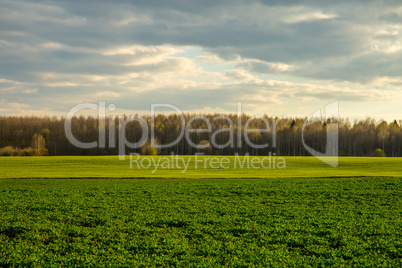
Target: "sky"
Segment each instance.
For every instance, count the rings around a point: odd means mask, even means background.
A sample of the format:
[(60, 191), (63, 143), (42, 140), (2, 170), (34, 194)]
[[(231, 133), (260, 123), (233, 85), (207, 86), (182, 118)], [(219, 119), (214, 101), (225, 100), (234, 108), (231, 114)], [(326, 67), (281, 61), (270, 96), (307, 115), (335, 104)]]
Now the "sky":
[(402, 118), (402, 0), (377, 1), (373, 0), (337, 1), (309, 0), (294, 1), (264, 0), (257, 1), (217, 0), (191, 1), (187, 0), (95, 1), (34, 1), (0, 0), (0, 115), (33, 115), (64, 116), (76, 104), (104, 102), (115, 105), (117, 114), (149, 113), (151, 104), (171, 104), (186, 112), (237, 113), (237, 102), (242, 102), (242, 111), (248, 114), (297, 117), (305, 117), (335, 100), (339, 101), (339, 116), (354, 119), (370, 117), (389, 121)]

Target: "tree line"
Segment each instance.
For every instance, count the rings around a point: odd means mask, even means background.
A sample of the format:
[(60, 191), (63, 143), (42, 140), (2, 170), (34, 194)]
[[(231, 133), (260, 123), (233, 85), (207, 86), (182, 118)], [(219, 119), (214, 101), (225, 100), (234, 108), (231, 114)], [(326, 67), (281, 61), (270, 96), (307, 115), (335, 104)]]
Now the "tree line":
[[(171, 147), (158, 150), (150, 148), (149, 141), (140, 148), (126, 150), (127, 153), (158, 154), (172, 154), (188, 155), (198, 153), (225, 155), (241, 154), (262, 155), (274, 154), (284, 156), (305, 156), (309, 155), (303, 144), (302, 137), (302, 129), (306, 118), (282, 118), (266, 116), (253, 119), (250, 115), (242, 114), (239, 121), (239, 114), (228, 114), (219, 117), (219, 114), (192, 114), (188, 113), (184, 115), (184, 120), (192, 130), (188, 135), (193, 144), (202, 145), (202, 149), (190, 145), (184, 137)], [(87, 149), (79, 148), (75, 146), (67, 139), (64, 127), (66, 118), (27, 116), (0, 116), (0, 155), (10, 155), (10, 150), (15, 150), (11, 155), (118, 155), (119, 134), (119, 117), (110, 117), (103, 120), (93, 116), (80, 116), (71, 118), (71, 129), (75, 138), (82, 142), (91, 142), (99, 140), (99, 128), (104, 126), (106, 145), (103, 149), (98, 147)], [(324, 121), (319, 120), (305, 127), (303, 134), (305, 144), (318, 151), (325, 153), (328, 132), (333, 123), (338, 123), (339, 143), (339, 156), (381, 156), (398, 157), (402, 156), (402, 120), (390, 122), (368, 119), (351, 122), (347, 119), (328, 119)], [(176, 140), (183, 128), (181, 116), (175, 114), (158, 114), (153, 118), (141, 115), (149, 129), (154, 128), (155, 140), (160, 144), (167, 144)], [(126, 139), (130, 142), (138, 142), (143, 135), (141, 124), (136, 121), (129, 121), (126, 126), (124, 132)], [(260, 145), (267, 145), (263, 148), (256, 148), (248, 143), (243, 134), (246, 124), (249, 130), (247, 137), (250, 143)], [(224, 147), (220, 146), (215, 147), (211, 143), (211, 139), (215, 140), (218, 145), (229, 143), (231, 135), (235, 143)], [(211, 131), (205, 131), (208, 127), (205, 118), (210, 122)], [(199, 119), (189, 120), (197, 115)], [(127, 116), (121, 118), (127, 120)], [(262, 131), (268, 127), (268, 131)], [(117, 133), (113, 137), (112, 132)]]

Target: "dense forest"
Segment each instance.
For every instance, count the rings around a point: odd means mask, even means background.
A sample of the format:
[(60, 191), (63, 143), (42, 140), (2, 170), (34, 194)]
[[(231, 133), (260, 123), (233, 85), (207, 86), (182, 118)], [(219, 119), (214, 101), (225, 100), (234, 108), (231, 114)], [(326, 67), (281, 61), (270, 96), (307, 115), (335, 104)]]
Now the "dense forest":
[[(189, 127), (193, 130), (189, 134), (192, 143), (198, 145), (205, 145), (203, 149), (198, 149), (187, 142), (185, 136), (174, 146), (157, 150), (159, 154), (179, 154), (184, 155), (198, 153), (226, 155), (240, 154), (261, 155), (272, 153), (284, 156), (300, 156), (309, 155), (302, 144), (302, 128), (306, 118), (290, 118), (282, 119), (266, 116), (259, 119), (253, 119), (248, 115), (242, 114), (239, 120), (238, 114), (229, 114), (218, 117), (218, 114), (203, 114), (204, 119), (189, 120), (196, 114), (184, 114), (184, 122), (190, 122)], [(99, 141), (99, 129), (101, 125), (105, 130), (105, 144), (88, 149), (79, 148), (70, 143), (66, 136), (64, 127), (65, 118), (50, 117), (20, 116), (0, 116), (0, 155), (113, 155), (118, 154), (119, 137), (119, 117), (110, 117), (100, 120), (95, 117), (88, 116), (72, 117), (71, 122), (72, 133), (77, 140), (84, 142)], [(368, 119), (352, 122), (346, 119), (318, 121), (307, 126), (304, 130), (304, 139), (306, 144), (318, 151), (324, 152), (326, 147), (326, 138), (328, 129), (334, 121), (338, 123), (339, 143), (339, 156), (381, 156), (398, 157), (402, 156), (402, 120), (390, 122), (382, 121), (378, 122), (373, 119)], [(184, 125), (181, 117), (176, 114), (167, 115), (159, 114), (153, 119), (149, 116), (141, 116), (149, 127), (149, 136), (153, 127), (155, 134), (155, 140), (160, 144), (167, 144), (177, 139)], [(140, 122), (130, 120), (120, 132), (124, 131), (127, 141), (136, 142), (140, 140), (143, 134)], [(249, 144), (243, 134), (246, 124), (249, 129), (255, 129), (248, 133), (249, 142), (260, 145), (270, 144), (264, 148), (257, 149)], [(127, 148), (126, 153), (147, 153), (143, 148), (133, 149)], [(230, 133), (229, 129), (233, 130), (234, 143), (229, 144)], [(210, 122), (211, 132), (204, 131), (207, 127), (205, 118)], [(210, 144), (211, 139), (215, 140), (218, 145), (228, 145), (215, 147)], [(121, 116), (120, 120), (126, 120), (128, 116)], [(242, 132), (239, 139), (239, 127)], [(262, 131), (257, 129), (266, 129), (270, 131)], [(145, 146), (150, 146), (148, 141)]]

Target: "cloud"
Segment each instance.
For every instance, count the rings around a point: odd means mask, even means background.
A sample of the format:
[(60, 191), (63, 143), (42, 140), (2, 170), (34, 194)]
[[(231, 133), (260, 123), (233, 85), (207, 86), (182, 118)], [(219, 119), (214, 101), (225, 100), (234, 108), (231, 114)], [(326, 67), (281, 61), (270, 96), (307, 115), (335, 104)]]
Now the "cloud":
[(296, 67), (296, 66), (283, 63), (273, 62), (266, 62), (259, 60), (252, 59), (248, 60), (244, 60), (240, 61), (235, 66), (239, 68), (248, 70), (256, 73), (270, 73), (287, 72), (297, 68)]
[(303, 22), (308, 21), (324, 20), (336, 18), (338, 16), (334, 14), (325, 14), (321, 12), (317, 11), (319, 12), (313, 12), (305, 13), (284, 17), (282, 20), (284, 23), (291, 24)]
[(3, 99), (0, 99), (0, 112), (7, 113), (11, 112), (14, 113), (15, 111), (22, 112), (28, 108), (29, 106), (29, 105), (22, 103), (11, 102), (11, 103)]
[(256, 78), (247, 72), (242, 70), (230, 70), (225, 73), (225, 76), (231, 79), (238, 80), (252, 80), (256, 79)]
[[(20, 103), (28, 106), (14, 107), (16, 114), (23, 111), (61, 113), (78, 102), (112, 101), (128, 111), (144, 110), (153, 102), (172, 102), (188, 110), (201, 111), (207, 107), (221, 111), (232, 108), (237, 101), (246, 101), (250, 110), (262, 106), (268, 109), (280, 109), (288, 104), (295, 114), (301, 106), (309, 107), (309, 103), (337, 99), (349, 102), (387, 101), (401, 98), (402, 64), (402, 6), (400, 1), (322, 1), (314, 0), (292, 1), (266, 0), (245, 2), (240, 0), (206, 1), (135, 1), (121, 0), (112, 2), (106, 1), (22, 1), (0, 0), (0, 91), (4, 103)], [(8, 114), (14, 108), (8, 105)]]
[(34, 88), (32, 89), (27, 89), (23, 91), (23, 93), (28, 94), (33, 94), (38, 93), (38, 89)]

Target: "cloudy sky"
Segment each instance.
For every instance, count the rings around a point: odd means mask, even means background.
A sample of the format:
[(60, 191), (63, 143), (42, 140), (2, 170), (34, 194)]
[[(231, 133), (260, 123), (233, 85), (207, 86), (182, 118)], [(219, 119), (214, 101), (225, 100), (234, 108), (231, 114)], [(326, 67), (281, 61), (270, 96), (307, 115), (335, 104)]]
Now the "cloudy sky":
[(190, 1), (186, 0), (166, 1), (143, 0), (139, 1), (76, 1), (34, 1), (0, 0), (0, 115), (20, 114), (65, 115), (70, 108), (79, 103), (105, 101), (116, 105), (118, 113), (148, 112), (152, 103), (170, 103), (186, 111), (203, 112), (236, 112), (237, 101), (243, 102), (243, 111), (250, 114), (306, 116), (334, 100), (339, 100), (341, 117), (358, 118), (371, 117), (388, 120), (402, 119), (402, 4), (401, 0), (377, 1), (368, 0), (346, 1), (324, 1), (320, 0), (290, 1), (269, 0), (253, 1), (221, 0)]

